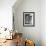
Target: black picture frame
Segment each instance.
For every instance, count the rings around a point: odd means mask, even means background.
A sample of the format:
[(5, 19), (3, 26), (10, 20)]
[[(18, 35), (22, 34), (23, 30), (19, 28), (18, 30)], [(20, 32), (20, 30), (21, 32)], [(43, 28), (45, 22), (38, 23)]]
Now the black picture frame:
[(35, 25), (35, 12), (23, 12), (23, 26), (26, 27), (34, 27)]

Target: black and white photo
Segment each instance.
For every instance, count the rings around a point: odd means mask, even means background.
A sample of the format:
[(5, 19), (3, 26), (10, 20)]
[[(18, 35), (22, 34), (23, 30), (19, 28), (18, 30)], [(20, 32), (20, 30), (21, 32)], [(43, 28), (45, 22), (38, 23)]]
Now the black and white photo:
[(23, 12), (23, 26), (27, 26), (28, 27), (36, 25), (35, 24), (35, 12)]

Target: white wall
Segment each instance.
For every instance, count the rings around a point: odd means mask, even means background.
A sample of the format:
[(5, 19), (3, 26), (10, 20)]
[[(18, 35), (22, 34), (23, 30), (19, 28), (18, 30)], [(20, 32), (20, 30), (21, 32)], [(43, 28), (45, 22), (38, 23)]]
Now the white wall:
[[(40, 13), (41, 11), (40, 7), (41, 9), (41, 3), (40, 5), (41, 1), (39, 0), (23, 0), (23, 2), (21, 2), (19, 6), (17, 8), (15, 7), (14, 12), (15, 19), (14, 17), (15, 21), (15, 29), (19, 30), (18, 31), (18, 32), (22, 32), (25, 39), (27, 36), (27, 38), (35, 41), (36, 46), (41, 46), (41, 38), (40, 35), (41, 37), (40, 31), (41, 33), (41, 25), (40, 27), (41, 22), (40, 24), (41, 20), (40, 21), (41, 17), (40, 19), (41, 15)], [(35, 12), (35, 27), (23, 27), (23, 12)], [(15, 6), (16, 6), (17, 5), (13, 5)]]
[(46, 46), (46, 0), (42, 0), (41, 3), (41, 34), (42, 46)]
[(6, 27), (10, 29), (12, 28), (12, 7), (16, 1), (17, 0), (0, 0), (0, 27)]

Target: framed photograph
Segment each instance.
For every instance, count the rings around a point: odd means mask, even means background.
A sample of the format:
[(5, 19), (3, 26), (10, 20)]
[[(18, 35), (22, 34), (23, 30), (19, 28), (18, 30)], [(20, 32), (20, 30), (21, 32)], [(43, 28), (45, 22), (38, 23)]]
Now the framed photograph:
[(15, 18), (14, 17), (15, 17), (13, 12), (13, 31), (15, 30)]
[(28, 27), (36, 26), (35, 25), (35, 12), (23, 12), (23, 26)]

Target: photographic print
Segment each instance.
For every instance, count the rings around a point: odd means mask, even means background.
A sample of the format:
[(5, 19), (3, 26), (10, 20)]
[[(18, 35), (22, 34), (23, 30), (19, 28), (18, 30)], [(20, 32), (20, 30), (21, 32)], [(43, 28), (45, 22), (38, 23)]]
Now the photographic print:
[(30, 26), (34, 26), (35, 24), (35, 12), (23, 12), (23, 26), (30, 27)]

